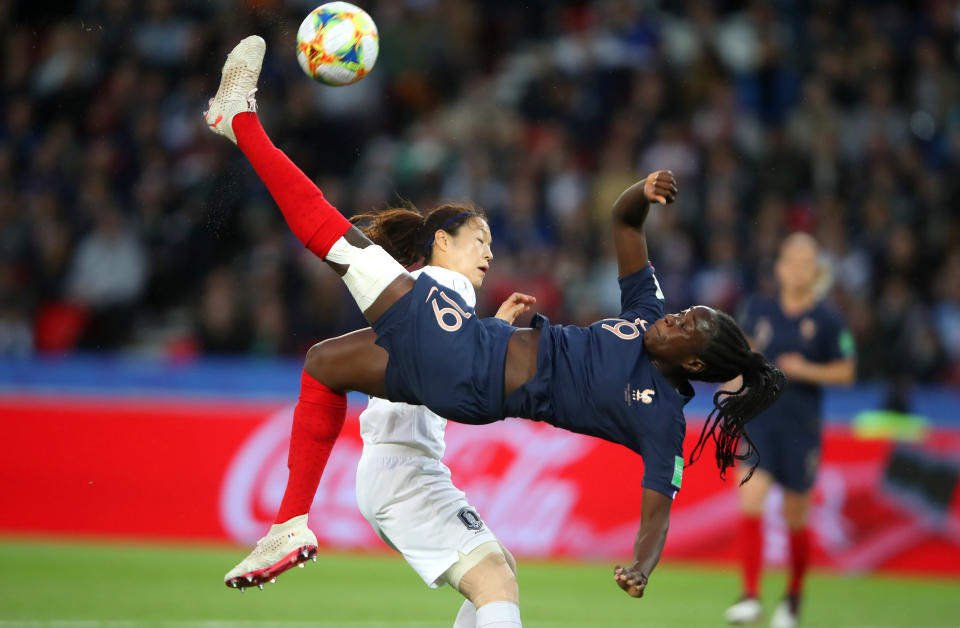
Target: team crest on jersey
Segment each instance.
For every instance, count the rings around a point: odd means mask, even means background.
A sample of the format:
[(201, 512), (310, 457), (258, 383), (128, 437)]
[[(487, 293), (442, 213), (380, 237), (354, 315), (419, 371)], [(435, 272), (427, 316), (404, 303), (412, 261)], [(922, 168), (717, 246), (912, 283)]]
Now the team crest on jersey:
[(816, 322), (810, 318), (805, 318), (800, 322), (799, 329), (801, 335), (805, 341), (812, 341), (817, 331)]
[(457, 514), (457, 516), (460, 520), (468, 529), (478, 531), (484, 528), (484, 523), (475, 510), (470, 507), (463, 507)]
[(628, 406), (632, 405), (635, 402), (639, 402), (645, 404), (652, 404), (654, 395), (656, 394), (654, 390), (648, 388), (641, 390), (633, 388), (630, 384), (627, 384), (624, 392), (625, 400)]

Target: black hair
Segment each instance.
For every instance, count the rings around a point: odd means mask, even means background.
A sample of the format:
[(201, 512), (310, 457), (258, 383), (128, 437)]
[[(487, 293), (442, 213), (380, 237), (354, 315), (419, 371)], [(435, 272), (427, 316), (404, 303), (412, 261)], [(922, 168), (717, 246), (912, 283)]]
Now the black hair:
[[(741, 375), (743, 383), (737, 391), (717, 391), (713, 397), (714, 407), (707, 418), (698, 441), (690, 456), (689, 465), (699, 458), (708, 439), (712, 438), (716, 446), (716, 458), (721, 477), (725, 479), (726, 468), (735, 465), (735, 460), (748, 460), (757, 450), (744, 428), (749, 421), (772, 404), (783, 391), (787, 381), (785, 375), (761, 354), (751, 350), (749, 343), (734, 319), (724, 312), (717, 311), (705, 348), (698, 356), (704, 363), (704, 369), (689, 378), (701, 381), (716, 383), (728, 382)], [(755, 462), (741, 483), (746, 482), (752, 475), (756, 467)], [(740, 451), (741, 438), (746, 442), (745, 451)]]
[(421, 262), (430, 263), (433, 251), (433, 242), (437, 230), (441, 229), (453, 235), (457, 233), (460, 227), (475, 217), (486, 220), (485, 212), (470, 202), (445, 202), (424, 214), (411, 203), (403, 208), (389, 208), (369, 212), (353, 216), (350, 220), (371, 240), (380, 246), (403, 266), (409, 267)]

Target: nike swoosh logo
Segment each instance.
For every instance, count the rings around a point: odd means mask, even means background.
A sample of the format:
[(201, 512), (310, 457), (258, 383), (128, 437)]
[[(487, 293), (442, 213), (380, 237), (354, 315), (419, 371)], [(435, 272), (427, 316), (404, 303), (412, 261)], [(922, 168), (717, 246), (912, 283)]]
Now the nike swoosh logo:
[(223, 117), (222, 115), (223, 114), (219, 115), (214, 123), (209, 125), (212, 128), (216, 128), (218, 124), (222, 121)]

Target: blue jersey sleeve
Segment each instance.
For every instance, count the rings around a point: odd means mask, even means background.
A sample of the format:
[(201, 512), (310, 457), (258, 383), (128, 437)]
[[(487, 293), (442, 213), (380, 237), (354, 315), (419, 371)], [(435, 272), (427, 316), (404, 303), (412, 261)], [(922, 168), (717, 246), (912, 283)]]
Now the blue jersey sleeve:
[(824, 318), (824, 322), (819, 340), (824, 362), (830, 362), (845, 359), (851, 359), (855, 357), (855, 347), (852, 335), (846, 326), (840, 314), (834, 310), (828, 310)]
[(681, 486), (684, 465), (683, 452), (683, 442), (685, 434), (685, 422), (682, 415), (668, 422), (657, 434), (648, 434), (644, 441), (640, 452), (644, 465), (644, 472), (641, 485), (645, 488), (657, 491), (671, 498), (675, 497)]
[(631, 321), (638, 318), (652, 322), (664, 317), (664, 297), (655, 276), (653, 266), (649, 263), (646, 267), (630, 275), (619, 279), (621, 294), (621, 309), (620, 318)]

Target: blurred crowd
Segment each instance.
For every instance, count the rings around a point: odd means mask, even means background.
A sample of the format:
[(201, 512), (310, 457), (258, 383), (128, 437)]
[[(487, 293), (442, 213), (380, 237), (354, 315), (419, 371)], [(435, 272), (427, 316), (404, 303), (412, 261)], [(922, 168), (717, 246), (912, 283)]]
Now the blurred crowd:
[(947, 2), (597, 0), (593, 2), (425, 0), (359, 1), (377, 21), (381, 39), (380, 59), (371, 75), (349, 88), (320, 87), (302, 74), (295, 58), (295, 29), (317, 1), (81, 0), (60, 11), (0, 0), (0, 42), (3, 97), (0, 101), (0, 355), (109, 350), (178, 357), (212, 354), (299, 355), (315, 342), (365, 324), (337, 277), (293, 240), (267, 192), (236, 147), (204, 129), (201, 114), (216, 88), (225, 54), (242, 36), (258, 32), (269, 42), (258, 97), (263, 124), (271, 136), (346, 214), (407, 202), (426, 209), (441, 199), (473, 199), (489, 213), (496, 255), (477, 309), (489, 315), (512, 290), (530, 292), (554, 322), (587, 323), (619, 312), (619, 297), (607, 212), (620, 191), (652, 169), (672, 169), (682, 185), (676, 205), (651, 212), (647, 239), (670, 310), (702, 302), (734, 313), (746, 295), (773, 291), (771, 264), (782, 237), (798, 228), (815, 234), (831, 271), (829, 295), (845, 314), (859, 346), (861, 377), (960, 383), (960, 6)]

